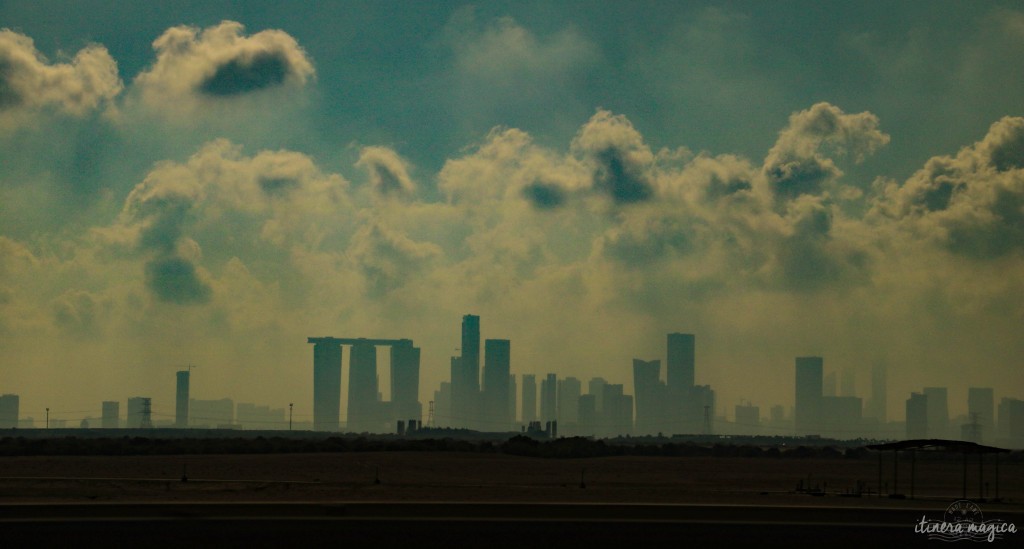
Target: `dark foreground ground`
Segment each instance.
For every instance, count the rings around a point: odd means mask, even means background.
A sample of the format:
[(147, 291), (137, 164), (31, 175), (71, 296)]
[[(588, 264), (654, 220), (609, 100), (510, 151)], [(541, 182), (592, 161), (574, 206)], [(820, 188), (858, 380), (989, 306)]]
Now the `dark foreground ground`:
[[(0, 533), (5, 547), (82, 545), (103, 542), (117, 546), (324, 546), (328, 545), (436, 547), (671, 546), (746, 545), (840, 547), (942, 545), (913, 530), (922, 517), (941, 520), (949, 504), (963, 496), (964, 467), (961, 457), (901, 459), (895, 480), (891, 454), (882, 460), (882, 485), (885, 495), (896, 489), (905, 499), (878, 497), (878, 454), (858, 458), (612, 457), (577, 459), (545, 459), (499, 454), (444, 452), (348, 452), (305, 454), (152, 456), (29, 456), (0, 458)], [(967, 468), (967, 497), (977, 503), (987, 519), (998, 519), (1024, 527), (1024, 465), (1019, 460), (1000, 463), (999, 501), (995, 501), (995, 464), (971, 459)], [(1018, 546), (1024, 534), (1011, 534), (996, 543)], [(914, 498), (909, 498), (912, 466)]]

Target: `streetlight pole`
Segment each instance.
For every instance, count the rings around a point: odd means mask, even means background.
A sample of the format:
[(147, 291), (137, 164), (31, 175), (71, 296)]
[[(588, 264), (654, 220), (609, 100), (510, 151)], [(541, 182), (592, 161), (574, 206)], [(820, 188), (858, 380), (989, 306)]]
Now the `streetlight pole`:
[(289, 431), (293, 430), (292, 429), (292, 421), (293, 403), (289, 403)]
[(50, 410), (48, 406), (46, 409), (46, 429), (50, 428), (49, 427), (49, 412)]

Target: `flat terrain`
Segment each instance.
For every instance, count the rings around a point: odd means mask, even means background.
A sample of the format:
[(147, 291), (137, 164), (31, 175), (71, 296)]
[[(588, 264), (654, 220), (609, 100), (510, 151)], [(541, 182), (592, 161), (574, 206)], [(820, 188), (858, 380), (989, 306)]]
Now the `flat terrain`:
[[(963, 495), (964, 466), (960, 456), (948, 456), (943, 460), (917, 458), (914, 468), (914, 501), (876, 497), (880, 464), (875, 454), (865, 459), (673, 457), (628, 456), (575, 459), (544, 459), (490, 453), (404, 452), (351, 452), (306, 454), (146, 456), (49, 456), (0, 458), (0, 503), (38, 502), (478, 502), (659, 503), (721, 503), (767, 505), (919, 506), (921, 501), (951, 501)], [(1024, 463), (1002, 461), (999, 466), (999, 496), (1008, 508), (1024, 504)], [(994, 462), (990, 456), (984, 464), (984, 498), (980, 498), (977, 456), (970, 456), (967, 468), (967, 498), (992, 500), (996, 495)], [(900, 455), (897, 491), (910, 496), (911, 463), (907, 455)], [(893, 491), (893, 456), (887, 452), (882, 463), (883, 493)], [(796, 489), (800, 486), (818, 488), (824, 495), (816, 497)], [(842, 493), (856, 491), (859, 482), (866, 493), (861, 497), (843, 497)]]

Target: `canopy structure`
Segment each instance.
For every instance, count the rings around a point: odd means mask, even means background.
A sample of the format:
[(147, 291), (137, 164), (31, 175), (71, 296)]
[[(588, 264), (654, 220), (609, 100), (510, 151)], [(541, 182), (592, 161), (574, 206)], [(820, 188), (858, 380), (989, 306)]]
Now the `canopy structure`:
[(978, 454), (979, 499), (984, 499), (984, 454), (995, 454), (995, 499), (999, 500), (999, 462), (998, 457), (1000, 453), (1010, 453), (1009, 449), (987, 446), (972, 442), (955, 440), (935, 439), (914, 439), (881, 444), (867, 445), (867, 449), (879, 451), (879, 495), (881, 495), (883, 464), (882, 460), (884, 451), (893, 451), (893, 489), (889, 497), (901, 498), (905, 496), (898, 491), (898, 456), (900, 451), (911, 451), (911, 465), (910, 498), (914, 498), (916, 451), (959, 453), (963, 454), (963, 481), (962, 496), (965, 500), (967, 496), (967, 471), (969, 454)]

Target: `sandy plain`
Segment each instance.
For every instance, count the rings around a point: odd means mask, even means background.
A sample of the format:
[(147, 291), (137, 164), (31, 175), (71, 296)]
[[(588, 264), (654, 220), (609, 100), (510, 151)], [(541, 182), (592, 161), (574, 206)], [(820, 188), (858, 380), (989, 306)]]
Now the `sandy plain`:
[[(877, 507), (941, 507), (963, 496), (964, 467), (961, 456), (917, 458), (912, 465), (907, 455), (901, 453), (896, 488), (906, 499), (878, 497), (879, 461), (876, 453), (866, 458), (666, 457), (627, 456), (574, 459), (546, 459), (491, 453), (425, 452), (350, 452), (342, 453), (149, 456), (21, 456), (0, 458), (0, 503), (167, 502), (439, 502), (632, 503), (713, 503), (767, 505), (815, 505)], [(967, 498), (1008, 509), (1024, 509), (1024, 461), (1003, 459), (999, 465), (998, 505), (993, 458), (985, 459), (981, 480), (976, 456), (970, 456), (966, 470)], [(891, 452), (883, 454), (881, 465), (883, 495), (893, 491), (894, 473)], [(819, 495), (808, 495), (806, 487), (815, 488)], [(914, 500), (910, 500), (912, 467)], [(850, 497), (860, 485), (861, 497)]]

